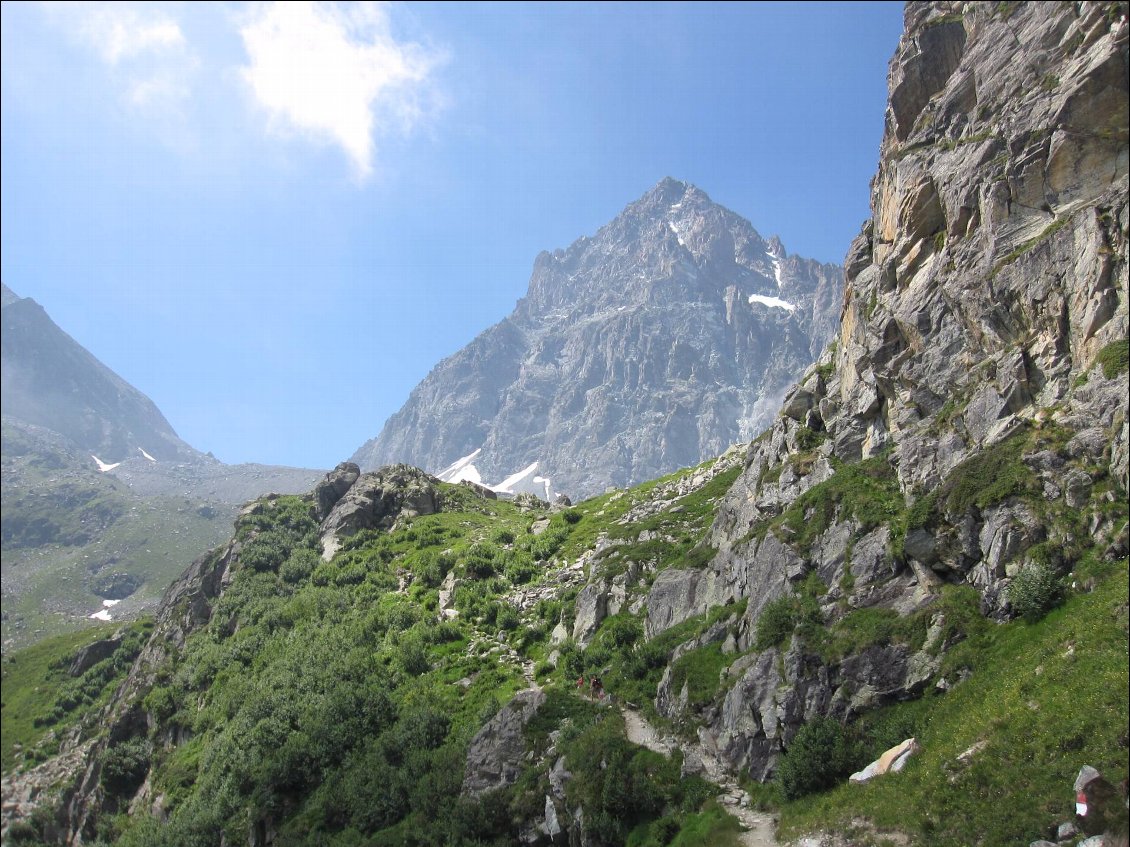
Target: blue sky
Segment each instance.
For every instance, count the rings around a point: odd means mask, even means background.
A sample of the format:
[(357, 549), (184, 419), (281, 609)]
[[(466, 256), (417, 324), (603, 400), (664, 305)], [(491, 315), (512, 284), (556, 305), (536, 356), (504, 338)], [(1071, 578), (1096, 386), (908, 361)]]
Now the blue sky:
[(788, 252), (839, 263), (868, 211), (868, 183), (876, 168), (886, 94), (886, 69), (901, 30), (902, 3), (602, 4), (54, 4), (4, 3), (2, 13), (2, 277), (18, 295), (36, 298), (62, 328), (155, 401), (183, 439), (223, 460), (331, 467), (376, 433), (433, 365), (506, 315), (525, 292), (534, 257), (591, 233), (666, 175), (689, 181), (752, 222), (763, 236), (780, 235)]

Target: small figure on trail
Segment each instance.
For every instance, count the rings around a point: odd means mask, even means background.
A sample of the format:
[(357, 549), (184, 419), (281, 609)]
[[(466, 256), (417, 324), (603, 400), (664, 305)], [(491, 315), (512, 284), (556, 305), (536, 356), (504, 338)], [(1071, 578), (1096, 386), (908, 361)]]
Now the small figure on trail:
[(597, 677), (593, 677), (590, 686), (592, 696), (595, 701), (601, 701), (603, 698), (603, 689), (601, 680)]
[(583, 675), (578, 678), (576, 685), (578, 692), (583, 692), (585, 681)]

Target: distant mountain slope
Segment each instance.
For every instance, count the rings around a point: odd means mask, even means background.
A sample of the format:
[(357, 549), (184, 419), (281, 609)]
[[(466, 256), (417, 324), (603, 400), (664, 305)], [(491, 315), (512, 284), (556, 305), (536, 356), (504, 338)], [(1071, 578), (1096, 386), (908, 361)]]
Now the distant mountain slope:
[(141, 454), (141, 449), (158, 460), (186, 459), (200, 455), (178, 437), (154, 403), (99, 361), (53, 322), (41, 305), (29, 298), (20, 298), (4, 284), (3, 291), (0, 379), (5, 415), (56, 431), (108, 464)]
[(778, 238), (763, 239), (749, 223), (688, 183), (665, 179), (590, 238), (537, 257), (527, 294), (511, 315), (435, 367), (378, 435), (357, 451), (352, 459), (366, 469), (401, 460), (438, 473), (456, 464), (453, 473), (495, 484), (510, 476), (523, 477), (513, 485), (543, 492), (549, 487), (576, 497), (645, 480), (720, 453), (733, 443), (752, 438), (773, 419), (782, 392), (829, 343), (841, 306), (842, 268), (788, 255)]
[(226, 465), (183, 442), (151, 400), (112, 371), (55, 324), (38, 302), (19, 297), (5, 285), (2, 294), (3, 430), (0, 483), (3, 498), (2, 543), (3, 606), (2, 627), (4, 650), (80, 624), (94, 613), (105, 619), (131, 617), (154, 604), (172, 579), (200, 553), (225, 539), (240, 505), (268, 492), (289, 493), (308, 489), (320, 475), (318, 471), (260, 465)]

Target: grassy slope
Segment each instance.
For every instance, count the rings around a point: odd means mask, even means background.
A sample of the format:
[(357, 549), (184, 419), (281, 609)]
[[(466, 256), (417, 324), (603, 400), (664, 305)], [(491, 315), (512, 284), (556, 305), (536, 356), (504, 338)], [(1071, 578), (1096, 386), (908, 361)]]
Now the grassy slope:
[(27, 646), (49, 634), (87, 630), (92, 623), (87, 616), (101, 607), (101, 598), (91, 591), (90, 565), (106, 562), (102, 572), (120, 572), (137, 576), (144, 582), (136, 593), (114, 609), (115, 618), (133, 617), (158, 602), (165, 589), (199, 555), (231, 537), (231, 522), (228, 514), (207, 518), (195, 511), (199, 503), (181, 498), (132, 498), (128, 510), (96, 540), (87, 545), (70, 547), (54, 544), (36, 548), (3, 551), (4, 613), (2, 633), (5, 650)]
[[(930, 847), (1014, 845), (1047, 836), (1049, 827), (1073, 817), (1072, 781), (1082, 764), (1092, 764), (1116, 784), (1127, 778), (1127, 570), (1125, 561), (1090, 594), (1076, 595), (1037, 624), (1018, 621), (998, 627), (990, 624), (959, 647), (950, 661), (971, 666), (975, 673), (946, 694), (890, 708), (879, 720), (917, 724), (922, 751), (902, 773), (879, 778), (865, 785), (845, 785), (824, 795), (799, 800), (782, 808), (782, 833), (789, 838), (814, 829), (851, 831), (853, 819), (864, 817), (881, 829), (906, 832), (914, 843)], [(956, 760), (961, 753), (981, 741), (988, 744), (964, 766)]]
[(101, 624), (77, 632), (56, 636), (5, 657), (2, 663), (3, 698), (2, 709), (2, 745), (0, 751), (3, 772), (7, 773), (22, 760), (18, 750), (30, 751), (50, 730), (58, 732), (80, 719), (93, 708), (104, 703), (113, 687), (111, 681), (124, 675), (124, 671), (105, 675), (113, 679), (103, 685), (99, 693), (70, 711), (61, 722), (36, 726), (36, 722), (49, 717), (61, 692), (69, 686), (77, 686), (76, 682), (67, 672), (73, 658), (80, 649), (100, 639), (109, 637), (120, 628), (120, 624)]

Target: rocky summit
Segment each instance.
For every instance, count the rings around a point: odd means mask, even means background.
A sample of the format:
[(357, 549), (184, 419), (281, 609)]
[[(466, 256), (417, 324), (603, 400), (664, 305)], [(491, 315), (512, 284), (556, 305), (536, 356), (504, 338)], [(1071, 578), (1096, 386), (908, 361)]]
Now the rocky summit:
[(397, 461), (413, 464), (449, 479), (469, 478), (503, 490), (530, 491), (548, 500), (556, 490), (575, 498), (638, 483), (718, 454), (734, 443), (747, 441), (772, 421), (784, 390), (824, 350), (834, 331), (841, 305), (842, 268), (788, 254), (778, 238), (763, 239), (747, 220), (718, 205), (694, 185), (666, 178), (594, 235), (536, 259), (527, 295), (509, 316), (434, 368), (377, 436), (357, 450), (352, 460), (366, 470)]

